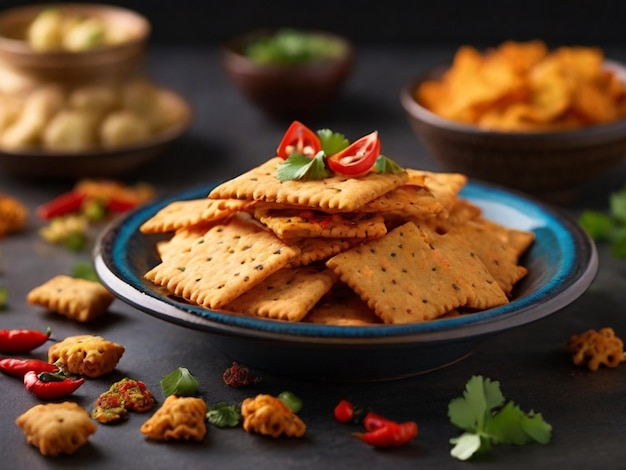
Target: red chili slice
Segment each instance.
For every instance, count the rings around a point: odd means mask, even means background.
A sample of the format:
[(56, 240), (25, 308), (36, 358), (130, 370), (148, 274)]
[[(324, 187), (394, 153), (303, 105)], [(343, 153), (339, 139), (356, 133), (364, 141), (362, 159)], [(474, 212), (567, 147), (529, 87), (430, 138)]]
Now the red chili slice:
[(329, 167), (334, 173), (342, 175), (355, 177), (364, 175), (373, 167), (380, 153), (380, 140), (378, 136), (378, 132), (374, 131), (356, 141), (343, 150), (327, 158), (327, 163)]
[(277, 149), (277, 156), (286, 159), (291, 155), (295, 153), (303, 155), (312, 158), (321, 150), (322, 146), (320, 139), (316, 133), (298, 121), (293, 121), (285, 133)]

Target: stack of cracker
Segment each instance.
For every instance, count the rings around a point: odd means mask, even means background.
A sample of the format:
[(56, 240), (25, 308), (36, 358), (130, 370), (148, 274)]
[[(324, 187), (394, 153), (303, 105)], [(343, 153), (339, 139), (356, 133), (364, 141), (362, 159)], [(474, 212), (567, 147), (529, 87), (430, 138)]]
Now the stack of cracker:
[(318, 180), (278, 181), (275, 168), (284, 160), (273, 158), (263, 164), (216, 187), (205, 199), (173, 201), (140, 226), (145, 234), (170, 232), (172, 237), (156, 245), (162, 261), (144, 274), (147, 279), (191, 303), (213, 310), (282, 320), (344, 325), (395, 324), (426, 321), (495, 307), (509, 302), (514, 286), (528, 271), (519, 262), (520, 257), (533, 241), (533, 233), (505, 227), (483, 218), (480, 208), (458, 196), (467, 180), (463, 174), (439, 173), (408, 169), (401, 175), (372, 173), (359, 178), (334, 176)]

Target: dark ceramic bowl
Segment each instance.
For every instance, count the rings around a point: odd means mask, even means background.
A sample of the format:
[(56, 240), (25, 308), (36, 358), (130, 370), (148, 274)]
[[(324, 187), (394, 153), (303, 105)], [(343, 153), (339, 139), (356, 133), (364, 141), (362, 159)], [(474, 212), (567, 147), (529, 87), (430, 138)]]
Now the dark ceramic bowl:
[(449, 365), (466, 357), (480, 343), (492, 335), (543, 318), (560, 310), (582, 295), (593, 280), (599, 266), (595, 245), (575, 221), (547, 206), (513, 193), (482, 184), (470, 183), (463, 189), (462, 196), (483, 208), (485, 217), (505, 225), (535, 232), (535, 241), (521, 261), (529, 270), (528, 274), (516, 287), (512, 301), (506, 305), (469, 315), (426, 322), (397, 325), (337, 326), (256, 318), (205, 309), (185, 302), (145, 279), (144, 274), (159, 262), (156, 245), (164, 236), (142, 234), (138, 227), (172, 201), (205, 197), (215, 185), (211, 184), (196, 188), (141, 208), (116, 221), (100, 234), (94, 253), (95, 268), (102, 281), (118, 298), (141, 311), (167, 322), (207, 333), (207, 338), (229, 358), (251, 367), (289, 376), (332, 381), (369, 381), (391, 379), (420, 374)]
[[(72, 84), (88, 81), (119, 80), (129, 75), (136, 74), (143, 64), (145, 48), (151, 29), (149, 21), (141, 15), (128, 9), (110, 5), (83, 3), (48, 3), (17, 7), (0, 12), (0, 61), (5, 66), (11, 67), (17, 72), (36, 80)], [(43, 9), (56, 8), (63, 15), (97, 17), (117, 29), (121, 28), (129, 32), (129, 39), (119, 44), (100, 47), (78, 52), (60, 50), (40, 51), (31, 47), (25, 39), (26, 29)]]
[[(412, 127), (431, 156), (447, 171), (461, 172), (473, 178), (497, 183), (509, 187), (525, 191), (553, 202), (566, 202), (574, 198), (583, 185), (608, 172), (622, 161), (626, 152), (626, 120), (577, 130), (553, 132), (505, 132), (482, 130), (477, 127), (442, 118), (422, 106), (415, 98), (415, 91), (424, 80), (440, 78), (445, 68), (440, 68), (429, 72), (406, 85), (401, 92), (400, 100)], [(605, 67), (616, 72), (621, 81), (626, 82), (626, 67), (608, 60)]]
[(334, 101), (352, 70), (355, 59), (354, 47), (347, 39), (328, 32), (316, 31), (303, 31), (307, 34), (320, 36), (332, 39), (343, 45), (346, 52), (337, 58), (291, 65), (273, 64), (260, 65), (249, 58), (245, 53), (246, 48), (255, 41), (274, 34), (275, 30), (261, 30), (237, 37), (226, 43), (222, 50), (222, 65), (228, 76), (239, 91), (252, 103), (268, 115), (279, 118), (301, 118), (315, 115), (327, 109)]

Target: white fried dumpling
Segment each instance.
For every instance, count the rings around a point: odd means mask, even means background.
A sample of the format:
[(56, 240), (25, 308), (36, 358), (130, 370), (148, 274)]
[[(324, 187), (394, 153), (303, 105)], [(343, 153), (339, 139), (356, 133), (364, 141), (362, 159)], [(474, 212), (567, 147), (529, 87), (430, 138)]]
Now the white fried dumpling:
[(100, 140), (103, 147), (108, 148), (113, 148), (134, 145), (146, 141), (151, 135), (150, 128), (148, 124), (134, 113), (127, 110), (122, 110), (111, 113), (107, 116), (102, 123), (100, 129)]
[(82, 110), (77, 110), (67, 109), (61, 111), (53, 118), (45, 129), (43, 135), (43, 145), (46, 149), (55, 150), (84, 151), (93, 148), (96, 144), (96, 121), (94, 113)]
[(42, 10), (29, 26), (26, 32), (26, 39), (30, 46), (39, 51), (45, 51), (61, 49), (63, 38), (63, 18), (61, 12), (53, 8)]

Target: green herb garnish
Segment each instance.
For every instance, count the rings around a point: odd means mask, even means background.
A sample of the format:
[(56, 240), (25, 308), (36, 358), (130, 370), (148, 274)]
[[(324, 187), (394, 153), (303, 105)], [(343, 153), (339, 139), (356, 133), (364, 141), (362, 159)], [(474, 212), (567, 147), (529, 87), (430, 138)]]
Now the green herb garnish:
[(290, 391), (284, 391), (277, 396), (293, 413), (297, 413), (301, 411), (303, 405), (302, 400)]
[(72, 272), (72, 276), (78, 278), (84, 279), (97, 282), (101, 282), (91, 262), (86, 261), (82, 261), (76, 263), (73, 267)]
[(587, 231), (594, 241), (599, 242), (608, 242), (611, 246), (613, 256), (617, 258), (626, 258), (626, 186), (622, 190), (612, 193), (609, 198), (609, 209), (608, 213), (599, 211), (587, 210), (583, 211), (578, 220), (579, 224)]
[(163, 391), (166, 396), (172, 395), (181, 396), (195, 396), (197, 393), (199, 388), (199, 384), (197, 380), (186, 367), (179, 367), (161, 379), (160, 384)]
[(405, 170), (393, 160), (381, 154), (377, 159), (374, 165), (377, 173), (384, 174), (401, 174), (405, 172)]
[(499, 382), (478, 376), (472, 376), (467, 383), (462, 397), (455, 398), (448, 405), (448, 416), (453, 424), (466, 432), (450, 440), (454, 446), (451, 450), (451, 455), (460, 460), (467, 460), (476, 454), (488, 452), (493, 445), (500, 444), (510, 444), (521, 445), (533, 442), (546, 444), (550, 441), (552, 429), (551, 425), (545, 422), (541, 414), (532, 411), (527, 414), (511, 401), (505, 404), (505, 400), (500, 388)]
[(326, 36), (298, 31), (291, 29), (282, 29), (271, 35), (260, 38), (248, 45), (244, 52), (246, 56), (256, 63), (263, 65), (271, 64), (294, 65), (310, 62), (336, 59), (346, 53), (346, 47), (343, 42)]
[(0, 287), (0, 310), (4, 309), (6, 306), (8, 301), (9, 293), (7, 288), (5, 287)]
[(348, 147), (350, 144), (349, 140), (341, 133), (334, 132), (329, 129), (321, 129), (316, 132), (319, 138), (322, 146), (322, 150), (326, 156), (332, 155), (341, 151)]
[(292, 154), (282, 163), (277, 168), (277, 178), (281, 181), (304, 179), (322, 179), (331, 175), (331, 173), (326, 167), (324, 156), (324, 152), (320, 151), (312, 159), (300, 154)]
[(235, 405), (230, 405), (224, 402), (220, 402), (213, 406), (207, 406), (207, 411), (206, 416), (209, 423), (221, 428), (232, 427), (236, 427), (240, 422), (242, 417), (241, 412), (240, 405), (234, 404)]

